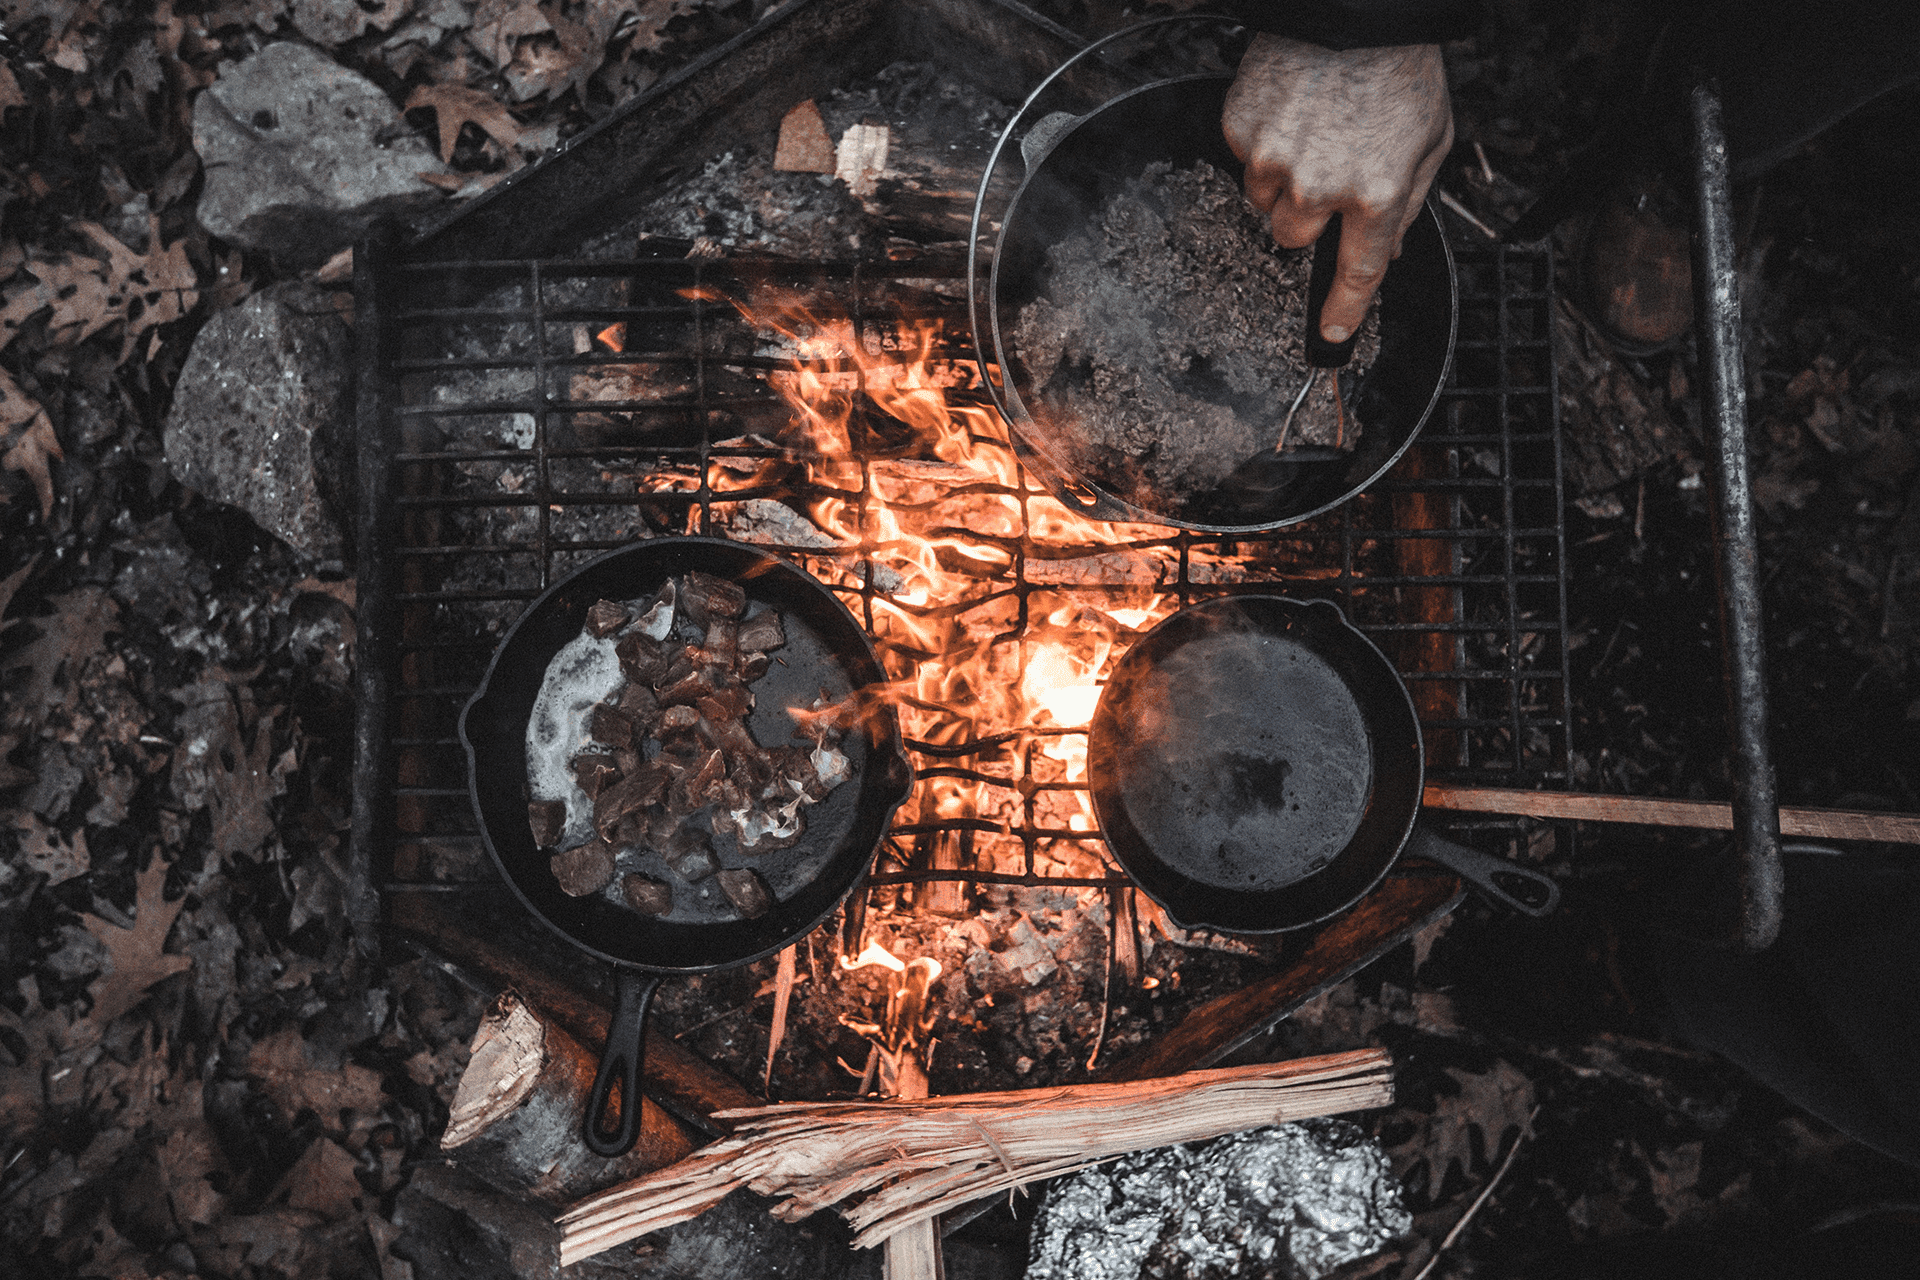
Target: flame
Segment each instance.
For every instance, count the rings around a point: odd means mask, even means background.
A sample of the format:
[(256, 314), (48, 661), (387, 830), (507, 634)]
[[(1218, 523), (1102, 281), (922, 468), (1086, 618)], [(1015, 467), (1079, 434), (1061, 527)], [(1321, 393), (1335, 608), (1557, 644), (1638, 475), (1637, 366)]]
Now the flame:
[(874, 965), (882, 966), (896, 973), (904, 973), (907, 969), (907, 964), (895, 956), (877, 942), (869, 942), (857, 958), (850, 960), (844, 955), (838, 958), (840, 966), (845, 969), (852, 970)]
[(595, 335), (596, 339), (611, 351), (617, 353), (624, 353), (627, 330), (625, 321), (619, 321), (607, 327)]
[[(1171, 611), (1176, 602), (1151, 586), (1030, 587), (1025, 597), (1013, 590), (1015, 558), (1057, 547), (1066, 556), (1165, 536), (1161, 529), (1089, 521), (1025, 478), (998, 414), (984, 401), (975, 364), (948, 354), (953, 339), (936, 320), (885, 330), (812, 310), (802, 300), (763, 286), (750, 301), (731, 301), (789, 363), (768, 378), (793, 415), (778, 458), (716, 460), (707, 479), (716, 494), (773, 484), (797, 459), (805, 464), (808, 497), (787, 502), (828, 538), (873, 549), (866, 561), (828, 560), (815, 571), (848, 585), (873, 581), (872, 628), (894, 678), (883, 692), (909, 739), (938, 746), (992, 738), (1017, 744), (964, 770), (973, 776), (925, 775), (917, 785), (918, 819), (985, 818), (1009, 832), (1029, 816), (1036, 827), (1091, 832), (1095, 826), (1083, 791), (1043, 785), (1086, 781), (1086, 734), (1110, 660), (1134, 635)], [(1025, 856), (1017, 838), (974, 832), (971, 856), (985, 869)], [(871, 945), (853, 964), (901, 965)], [(1064, 849), (1048, 856), (1085, 859), (1085, 850)], [(875, 429), (888, 433), (884, 450), (873, 446)], [(685, 296), (718, 300), (705, 286)], [(902, 820), (916, 820), (911, 800)]]

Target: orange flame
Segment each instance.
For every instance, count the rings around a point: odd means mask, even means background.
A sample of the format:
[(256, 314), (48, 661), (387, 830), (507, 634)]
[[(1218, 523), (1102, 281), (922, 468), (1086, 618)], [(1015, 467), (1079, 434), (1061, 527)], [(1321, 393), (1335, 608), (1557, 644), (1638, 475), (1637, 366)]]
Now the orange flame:
[[(1004, 831), (1025, 820), (1023, 795), (1033, 795), (1035, 827), (1091, 831), (1094, 825), (1082, 792), (1043, 785), (1086, 781), (1086, 735), (1105, 669), (1127, 640), (1174, 608), (1150, 583), (1073, 586), (1073, 574), (1055, 575), (1063, 585), (1014, 590), (1016, 558), (1058, 548), (1063, 556), (1165, 536), (1163, 529), (1090, 522), (1025, 478), (997, 412), (982, 402), (976, 366), (946, 353), (948, 334), (935, 320), (884, 331), (809, 310), (801, 301), (765, 290), (752, 303), (734, 302), (751, 325), (774, 335), (792, 363), (769, 378), (790, 409), (813, 493), (800, 514), (831, 541), (873, 549), (867, 563), (833, 562), (849, 585), (869, 573), (877, 588), (871, 621), (896, 680), (885, 690), (909, 738), (942, 746), (1013, 733), (1035, 748), (977, 768), (995, 781), (935, 775), (917, 784), (920, 819), (968, 817), (996, 820)], [(709, 485), (718, 493), (750, 487), (793, 458), (758, 466), (735, 457), (709, 468)], [(1020, 854), (1019, 841), (987, 835), (973, 844), (982, 865)], [(861, 449), (872, 422), (891, 434), (887, 450)], [(897, 444), (902, 433), (912, 438), (910, 453)], [(1017, 786), (1028, 771), (1036, 787)]]

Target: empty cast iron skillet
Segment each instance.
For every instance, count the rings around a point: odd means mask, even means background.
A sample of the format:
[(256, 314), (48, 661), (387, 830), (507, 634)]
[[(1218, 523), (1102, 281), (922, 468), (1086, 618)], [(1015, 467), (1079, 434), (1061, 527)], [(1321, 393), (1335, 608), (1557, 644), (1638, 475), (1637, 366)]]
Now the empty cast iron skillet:
[(1444, 840), (1416, 821), (1424, 785), (1420, 726), (1405, 686), (1386, 657), (1329, 602), (1232, 595), (1176, 612), (1144, 636), (1121, 658), (1101, 695), (1090, 731), (1090, 773), (1094, 810), (1106, 842), (1134, 881), (1180, 925), (1244, 933), (1278, 932), (1315, 924), (1346, 910), (1379, 883), (1403, 852), (1442, 863), (1499, 901), (1530, 915), (1545, 915), (1558, 899), (1556, 883), (1541, 874)]
[[(1362, 432), (1353, 450), (1297, 449), (1262, 467), (1261, 484), (1238, 484), (1239, 470), (1221, 486), (1177, 502), (1148, 495), (1123, 496), (1074, 466), (1069, 428), (1056, 421), (1039, 389), (1050, 370), (1029, 368), (1014, 338), (1021, 310), (1048, 288), (1047, 253), (1064, 235), (1094, 223), (1106, 202), (1149, 165), (1166, 159), (1183, 169), (1202, 159), (1241, 182), (1244, 171), (1222, 136), (1221, 116), (1231, 76), (1195, 75), (1151, 83), (1114, 98), (1086, 115), (1043, 117), (1021, 142), (1028, 169), (1007, 210), (992, 262), (989, 326), (975, 325), (981, 360), (1001, 368), (1001, 384), (987, 384), (1017, 440), (1044, 463), (1038, 470), (1069, 509), (1098, 520), (1142, 521), (1226, 533), (1268, 530), (1304, 521), (1352, 498), (1382, 476), (1406, 451), (1432, 411), (1445, 382), (1455, 335), (1457, 304), (1452, 258), (1437, 215), (1429, 203), (1406, 232), (1401, 255), (1391, 263), (1380, 290), (1380, 351), (1375, 361), (1344, 397)], [(1222, 386), (1200, 394), (1230, 404), (1233, 398)], [(1240, 408), (1279, 417), (1284, 405)]]
[[(748, 725), (763, 747), (787, 743), (794, 725), (785, 708), (811, 705), (824, 688), (833, 699), (885, 680), (870, 640), (841, 602), (817, 579), (778, 557), (742, 544), (707, 538), (660, 538), (615, 551), (590, 562), (535, 601), (500, 642), (482, 682), (461, 715), (459, 733), (468, 755), (471, 796), (487, 849), (517, 898), (544, 924), (588, 955), (617, 966), (616, 1008), (584, 1122), (586, 1144), (603, 1157), (629, 1151), (640, 1130), (639, 1088), (646, 1019), (651, 997), (663, 975), (700, 973), (744, 965), (788, 947), (830, 915), (865, 876), (894, 811), (910, 791), (914, 773), (901, 749), (897, 723), (883, 709), (840, 745), (852, 764), (852, 778), (806, 810), (806, 832), (792, 848), (758, 857), (742, 857), (715, 841), (723, 865), (758, 870), (774, 892), (776, 904), (762, 917), (676, 921), (639, 915), (617, 900), (617, 885), (606, 894), (573, 899), (561, 891), (528, 825), (530, 722), (552, 659), (582, 632), (587, 610), (598, 599), (624, 601), (652, 596), (668, 578), (696, 570), (741, 584), (752, 611), (756, 602), (779, 611), (788, 640), (765, 676), (751, 686), (756, 702)], [(607, 1126), (600, 1121), (616, 1078), (621, 1084), (620, 1114)], [(606, 691), (586, 690), (584, 701), (597, 701)]]

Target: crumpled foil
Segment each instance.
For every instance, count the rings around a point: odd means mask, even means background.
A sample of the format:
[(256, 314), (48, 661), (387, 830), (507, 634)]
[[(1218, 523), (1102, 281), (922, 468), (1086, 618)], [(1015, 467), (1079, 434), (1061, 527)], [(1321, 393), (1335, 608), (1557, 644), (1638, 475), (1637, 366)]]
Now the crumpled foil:
[(1062, 1179), (1051, 1187), (1035, 1218), (1026, 1280), (1246, 1280), (1316, 1280), (1347, 1263), (1379, 1251), (1412, 1226), (1385, 1152), (1360, 1127), (1342, 1120), (1316, 1120), (1259, 1129), (1207, 1142), (1146, 1151)]

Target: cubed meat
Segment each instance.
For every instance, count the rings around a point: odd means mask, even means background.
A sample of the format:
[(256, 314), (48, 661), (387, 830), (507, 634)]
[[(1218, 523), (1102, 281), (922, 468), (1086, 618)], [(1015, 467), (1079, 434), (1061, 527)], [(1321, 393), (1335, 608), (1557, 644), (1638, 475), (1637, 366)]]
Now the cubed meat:
[(730, 750), (726, 752), (729, 778), (750, 798), (759, 796), (773, 777), (772, 765), (763, 752), (756, 748), (752, 750)]
[(783, 625), (777, 612), (768, 608), (747, 618), (740, 624), (736, 639), (738, 648), (743, 654), (764, 653), (783, 647), (786, 642)]
[(773, 905), (774, 899), (766, 884), (755, 871), (744, 869), (720, 870), (716, 875), (719, 887), (742, 917), (752, 919), (766, 914)]
[(690, 571), (683, 580), (681, 605), (685, 614), (698, 626), (706, 627), (712, 619), (738, 619), (745, 610), (746, 593), (739, 584), (697, 571)]
[(633, 774), (605, 787), (594, 803), (593, 826), (603, 839), (613, 839), (623, 819), (638, 810), (642, 810), (659, 799), (667, 783), (667, 770), (657, 766), (643, 766)]
[(682, 774), (669, 788), (665, 804), (668, 812), (684, 816), (711, 802), (716, 789), (725, 778), (724, 754), (718, 749), (709, 750), (698, 766)]
[(736, 668), (739, 677), (742, 683), (750, 685), (765, 676), (769, 669), (772, 661), (766, 653), (744, 653)]
[(570, 764), (577, 784), (589, 799), (597, 799), (601, 791), (621, 776), (616, 761), (611, 755), (598, 753), (585, 753), (574, 758)]
[(596, 705), (591, 711), (589, 717), (589, 736), (596, 744), (615, 750), (630, 747), (633, 741), (633, 723), (625, 714), (615, 708), (604, 705)]
[(627, 777), (638, 771), (644, 763), (644, 758), (640, 751), (630, 747), (614, 751), (614, 758), (617, 766), (622, 776)]
[(662, 713), (658, 725), (658, 729), (662, 736), (670, 733), (693, 730), (700, 720), (700, 714), (696, 707), (689, 705), (676, 705), (665, 709)]
[(672, 631), (676, 611), (677, 583), (670, 578), (643, 610), (634, 630), (654, 641), (665, 641)]
[(562, 890), (570, 896), (581, 897), (599, 892), (612, 882), (615, 872), (615, 860), (613, 847), (600, 840), (593, 840), (583, 845), (553, 854), (550, 860), (551, 869)]
[(676, 655), (672, 656), (664, 671), (650, 682), (656, 689), (665, 689), (681, 682), (695, 671), (697, 664), (695, 656), (701, 651), (697, 648), (689, 648), (682, 646)]
[(629, 616), (625, 607), (615, 602), (602, 599), (595, 602), (587, 611), (585, 627), (587, 633), (596, 638), (604, 638), (615, 633), (628, 622)]
[(700, 881), (720, 871), (720, 864), (709, 843), (702, 834), (697, 842), (687, 844), (665, 855), (665, 861), (670, 870), (690, 883)]
[(638, 913), (648, 916), (663, 916), (672, 909), (672, 890), (669, 884), (636, 874), (630, 873), (622, 877), (621, 885), (622, 895), (629, 906)]
[(623, 688), (618, 700), (619, 709), (633, 722), (637, 734), (650, 733), (659, 716), (660, 706), (653, 690), (646, 684), (629, 682)]
[(735, 664), (739, 651), (737, 640), (739, 625), (734, 619), (715, 617), (710, 621), (706, 631), (703, 649), (706, 662), (730, 668)]
[(716, 722), (741, 719), (750, 713), (754, 704), (753, 695), (743, 686), (737, 684), (717, 689), (696, 701), (695, 705), (708, 720)]
[(529, 802), (529, 819), (531, 831), (536, 844), (541, 847), (550, 847), (556, 845), (564, 832), (567, 813), (566, 803), (561, 800), (537, 800)]
[(671, 648), (656, 641), (640, 630), (631, 630), (619, 640), (615, 652), (628, 681), (642, 685), (652, 685), (666, 674), (674, 659)]
[(718, 690), (722, 682), (713, 667), (690, 668), (687, 675), (673, 684), (660, 686), (658, 697), (661, 706), (690, 705)]

